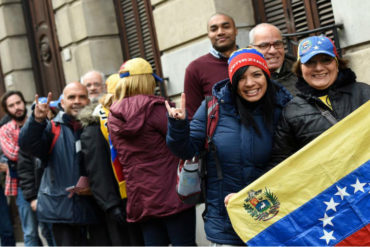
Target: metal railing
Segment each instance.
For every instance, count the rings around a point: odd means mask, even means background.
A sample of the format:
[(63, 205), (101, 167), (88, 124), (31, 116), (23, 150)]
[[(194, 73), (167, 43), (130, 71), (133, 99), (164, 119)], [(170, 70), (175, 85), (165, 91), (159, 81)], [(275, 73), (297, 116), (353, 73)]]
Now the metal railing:
[(343, 24), (333, 24), (335, 25), (330, 25), (306, 31), (294, 33), (282, 34), (284, 40), (285, 39), (286, 40), (287, 50), (285, 56), (293, 60), (296, 60), (296, 53), (299, 42), (300, 39), (310, 36), (311, 34), (315, 34), (317, 35), (322, 34), (328, 31), (332, 31), (333, 39), (334, 42), (337, 49), (338, 54), (341, 58), (341, 49), (339, 41), (338, 33), (338, 29), (343, 29)]

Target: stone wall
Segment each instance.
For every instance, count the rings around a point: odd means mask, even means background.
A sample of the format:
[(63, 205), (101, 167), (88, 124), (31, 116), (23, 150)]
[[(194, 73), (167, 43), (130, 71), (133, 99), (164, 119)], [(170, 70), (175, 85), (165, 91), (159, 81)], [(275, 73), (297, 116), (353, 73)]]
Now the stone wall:
[(34, 100), (35, 90), (35, 85), (30, 53), (30, 51), (27, 38), (26, 29), (22, 6), (20, 0), (0, 0), (0, 57), (6, 90), (20, 90), (24, 95), (27, 102), (31, 102)]
[(333, 10), (336, 24), (340, 23), (344, 25), (344, 29), (339, 31), (340, 43), (343, 50), (344, 57), (350, 61), (349, 65), (355, 72), (357, 76), (357, 80), (370, 84), (370, 72), (369, 68), (370, 56), (370, 17), (368, 14), (370, 7), (370, 1), (364, 0), (349, 1), (343, 0), (332, 1)]
[(183, 84), (186, 66), (193, 60), (198, 57), (207, 53), (210, 49), (211, 45), (207, 36), (207, 24), (209, 17), (218, 12), (226, 13), (234, 18), (238, 29), (237, 44), (241, 47), (245, 47), (248, 43), (248, 35), (249, 31), (254, 24), (253, 10), (251, 0), (233, 0), (231, 5), (230, 1), (214, 0), (178, 0), (174, 1), (152, 0), (152, 3), (155, 7), (153, 13), (160, 51), (162, 52), (161, 60), (164, 77), (169, 77), (169, 82), (167, 86), (169, 96), (176, 96), (183, 91)]
[(101, 71), (106, 75), (116, 73), (123, 61), (121, 46), (119, 37), (115, 10), (113, 5), (113, 1), (91, 0), (52, 0), (55, 13), (56, 26), (61, 53), (62, 60), (66, 81), (69, 82), (79, 80), (81, 76), (88, 71), (93, 69)]

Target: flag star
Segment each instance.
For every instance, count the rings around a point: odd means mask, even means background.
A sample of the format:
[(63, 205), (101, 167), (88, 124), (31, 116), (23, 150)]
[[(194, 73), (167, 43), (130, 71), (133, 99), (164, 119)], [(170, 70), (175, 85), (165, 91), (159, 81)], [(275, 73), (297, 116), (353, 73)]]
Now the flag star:
[(318, 41), (317, 44), (322, 44), (322, 42), (320, 41)]
[(338, 192), (334, 195), (337, 195), (341, 197), (341, 200), (343, 200), (345, 196), (349, 196), (349, 195), (346, 191), (346, 187), (342, 188), (340, 188), (337, 186), (336, 186), (338, 190)]
[(330, 240), (336, 240), (335, 236), (334, 238), (333, 235), (334, 231), (328, 232), (326, 230), (322, 230), (324, 231), (324, 235), (319, 239), (323, 239), (326, 240), (326, 244), (329, 244)]
[(329, 202), (324, 202), (327, 206), (326, 211), (330, 210), (331, 209), (336, 212), (336, 206), (340, 204), (341, 203), (336, 203), (333, 199), (332, 197)]
[(323, 221), (323, 227), (326, 227), (324, 226), (329, 225), (334, 226), (332, 222), (332, 221), (334, 217), (335, 216), (329, 217), (325, 212), (324, 217), (325, 218), (321, 218), (318, 220)]
[(354, 187), (354, 193), (358, 192), (356, 191), (360, 191), (364, 192), (364, 188), (363, 187), (367, 184), (365, 183), (360, 183), (359, 179), (357, 178), (356, 182), (355, 184), (351, 184), (352, 187)]
[(320, 48), (316, 45), (317, 46), (314, 46), (315, 51), (316, 50)]

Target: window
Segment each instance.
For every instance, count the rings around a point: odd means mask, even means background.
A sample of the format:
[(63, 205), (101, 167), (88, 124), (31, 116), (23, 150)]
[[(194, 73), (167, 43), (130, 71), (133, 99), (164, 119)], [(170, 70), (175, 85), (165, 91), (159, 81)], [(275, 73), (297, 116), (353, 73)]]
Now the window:
[[(141, 57), (147, 60), (152, 66), (155, 73), (161, 77), (162, 75), (160, 56), (152, 13), (152, 7), (149, 0), (114, 0), (117, 12), (118, 24), (120, 34), (122, 50), (125, 61), (126, 60), (137, 57)], [(166, 94), (164, 88), (156, 88), (156, 94)], [(162, 84), (158, 86), (163, 86), (163, 82)]]
[[(280, 28), (283, 34), (301, 32), (310, 30), (325, 26), (329, 26), (335, 24), (331, 1), (329, 0), (318, 0), (316, 1), (306, 0), (253, 0), (254, 11), (256, 24), (264, 22), (270, 23)], [(332, 30), (329, 30), (322, 33), (331, 38), (334, 39), (334, 35)], [(303, 38), (308, 35), (292, 38), (296, 41)]]

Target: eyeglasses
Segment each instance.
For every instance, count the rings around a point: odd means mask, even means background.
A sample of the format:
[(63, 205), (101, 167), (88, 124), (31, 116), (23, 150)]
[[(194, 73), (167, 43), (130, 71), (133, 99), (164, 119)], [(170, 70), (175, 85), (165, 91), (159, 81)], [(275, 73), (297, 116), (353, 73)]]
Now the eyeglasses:
[(309, 60), (305, 63), (303, 64), (306, 66), (311, 68), (316, 67), (317, 64), (319, 63), (323, 65), (327, 65), (331, 64), (333, 60), (335, 60), (336, 59), (330, 56), (322, 56), (324, 57), (317, 58), (313, 58)]
[(268, 50), (271, 48), (272, 45), (275, 49), (282, 49), (284, 46), (284, 42), (282, 40), (278, 40), (274, 42), (264, 42), (260, 44), (256, 45), (258, 44), (254, 44), (252, 45), (258, 48), (263, 51)]

